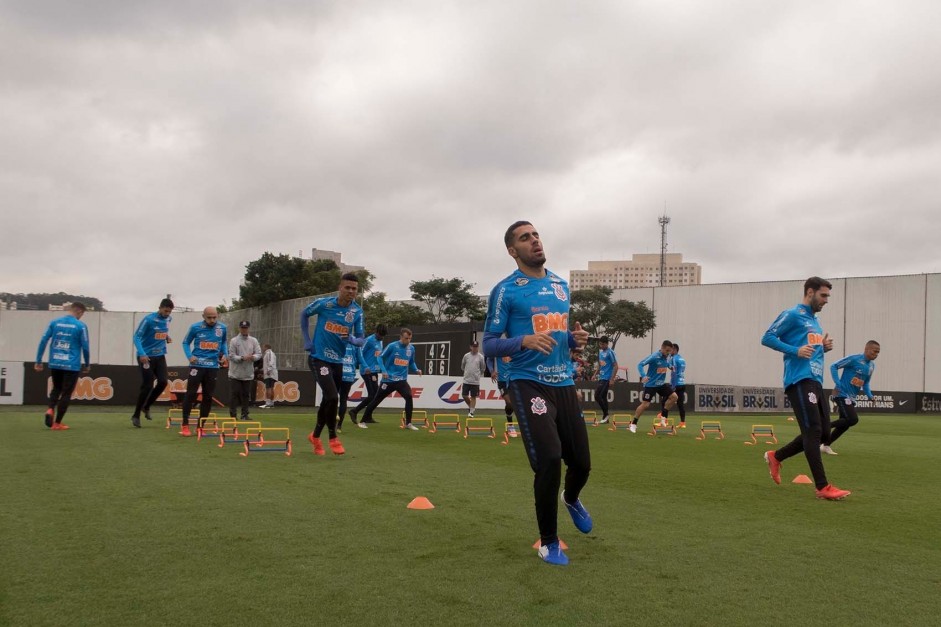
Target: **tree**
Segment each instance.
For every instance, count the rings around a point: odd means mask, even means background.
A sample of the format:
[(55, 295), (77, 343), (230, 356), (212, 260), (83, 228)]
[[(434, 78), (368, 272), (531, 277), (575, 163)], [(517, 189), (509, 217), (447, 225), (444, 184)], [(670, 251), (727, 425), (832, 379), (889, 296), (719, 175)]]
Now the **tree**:
[(56, 293), (28, 293), (30, 294), (0, 292), (0, 300), (9, 305), (15, 302), (19, 309), (29, 309), (48, 310), (50, 305), (60, 306), (67, 302), (81, 302), (92, 311), (105, 311), (102, 301), (97, 298), (80, 295), (73, 295), (62, 292)]
[[(613, 290), (607, 287), (593, 287), (573, 292), (571, 296), (572, 307), (570, 311), (570, 319), (573, 323), (577, 321), (594, 337), (609, 336), (611, 348), (615, 348), (618, 341), (623, 335), (638, 338), (645, 336), (656, 327), (655, 314), (643, 301), (637, 302), (622, 300), (611, 302)], [(583, 353), (588, 365), (585, 373), (592, 376), (597, 357), (598, 345), (590, 342)]]
[[(260, 306), (280, 301), (332, 292), (336, 290), (342, 273), (336, 263), (331, 260), (307, 260), (282, 254), (276, 255), (266, 251), (261, 257), (247, 265), (243, 283), (240, 287), (240, 297), (232, 303), (231, 309), (236, 309)], [(367, 269), (356, 273), (360, 280), (360, 291), (364, 292), (370, 289), (374, 277)]]
[(364, 298), (362, 304), (368, 333), (372, 332), (376, 325), (381, 323), (386, 325), (394, 336), (397, 328), (426, 324), (431, 322), (430, 314), (417, 306), (403, 303), (389, 302), (384, 292), (375, 292)]
[(410, 286), (411, 296), (424, 304), (434, 323), (449, 322), (454, 322), (460, 318), (466, 318), (472, 320), (480, 320), (484, 318), (485, 313), (479, 298), (471, 292), (474, 285), (459, 278), (446, 279), (434, 276), (428, 281), (411, 281)]

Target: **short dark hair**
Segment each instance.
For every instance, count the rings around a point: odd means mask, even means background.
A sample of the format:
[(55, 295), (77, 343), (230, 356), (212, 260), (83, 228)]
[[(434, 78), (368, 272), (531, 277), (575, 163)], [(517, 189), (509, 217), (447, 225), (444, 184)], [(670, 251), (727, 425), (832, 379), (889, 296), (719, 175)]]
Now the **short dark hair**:
[(412, 330), (406, 327), (402, 327), (400, 330), (400, 336), (406, 334), (413, 335), (413, 334)]
[(351, 272), (346, 272), (341, 277), (341, 281), (350, 281), (354, 282), (359, 283), (359, 278), (356, 274)]
[(676, 343), (673, 343), (673, 348), (679, 351), (680, 345)]
[(672, 342), (669, 340), (664, 340), (661, 345), (661, 347), (668, 347), (672, 348), (674, 346)]
[(83, 312), (84, 312), (88, 309), (84, 303), (76, 301), (71, 303), (70, 308), (74, 308), (79, 310)]
[(174, 308), (174, 304), (172, 300), (169, 298), (164, 298), (160, 301), (159, 308), (166, 308), (164, 307)]
[(379, 335), (380, 336), (385, 336), (387, 333), (387, 328), (385, 324), (381, 323), (380, 323), (376, 325), (375, 330), (375, 334)]
[(514, 231), (521, 226), (528, 225), (532, 226), (532, 223), (528, 221), (517, 221), (510, 225), (505, 233), (504, 239), (506, 248), (509, 248), (513, 242), (514, 236)]
[(609, 337), (605, 335), (606, 336), (602, 336), (599, 338), (599, 342), (604, 343), (609, 343)]
[(866, 342), (866, 346), (872, 345), (881, 346), (879, 342), (875, 340), (870, 340)]
[(832, 289), (832, 284), (828, 281), (822, 278), (814, 276), (807, 279), (804, 284), (804, 294), (806, 295), (807, 290), (811, 289), (815, 292), (819, 290), (823, 287), (827, 287), (828, 289)]

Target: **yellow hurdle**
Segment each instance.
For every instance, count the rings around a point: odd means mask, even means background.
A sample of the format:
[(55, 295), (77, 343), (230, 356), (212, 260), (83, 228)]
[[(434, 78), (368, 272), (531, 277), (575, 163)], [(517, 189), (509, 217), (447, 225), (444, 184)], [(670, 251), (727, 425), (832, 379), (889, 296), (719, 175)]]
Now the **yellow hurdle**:
[(429, 433), (435, 433), (440, 430), (451, 431), (461, 434), (460, 414), (435, 414), (433, 414), (432, 427)]
[(495, 438), (495, 433), (492, 418), (474, 418), (468, 417), (465, 421), (464, 438), (467, 439), (470, 435), (475, 435), (485, 436), (489, 438)]
[(502, 444), (507, 445), (510, 438), (515, 438), (519, 437), (519, 428), (517, 423), (513, 422), (506, 422), (503, 436), (503, 440)]
[(745, 441), (744, 445), (754, 445), (758, 443), (758, 439), (763, 438), (772, 438), (769, 440), (765, 440), (765, 444), (777, 444), (778, 441), (775, 435), (773, 425), (752, 425), (752, 429), (750, 435), (751, 441)]
[(608, 430), (613, 431), (624, 430), (628, 430), (633, 419), (633, 414), (625, 414), (612, 414), (610, 420), (610, 426)]
[(725, 435), (721, 428), (721, 423), (718, 421), (702, 421), (701, 423), (700, 436), (696, 436), (696, 440), (706, 440), (708, 432), (709, 433), (717, 434), (715, 439), (720, 440), (724, 439)]
[[(242, 443), (248, 440), (247, 434), (245, 430), (249, 428), (259, 428), (262, 426), (260, 422), (248, 421), (225, 420), (221, 422), (220, 428), (218, 433), (220, 442), (217, 446), (222, 449), (227, 442), (238, 443)], [(240, 426), (245, 429), (240, 434), (239, 430)]]
[[(287, 456), (292, 456), (292, 447), (289, 428), (271, 427), (255, 427), (246, 429), (246, 440), (243, 441), (244, 451), (240, 453), (240, 456), (247, 457), (250, 452), (282, 452)], [(257, 439), (251, 440), (251, 436), (256, 436)], [(275, 436), (274, 440), (270, 437), (265, 436)]]
[[(429, 424), (426, 410), (413, 410), (412, 415), (412, 424), (422, 428), (428, 428)], [(406, 424), (406, 412), (403, 410), (400, 420), (400, 428), (405, 430)]]
[(586, 426), (591, 426), (596, 427), (599, 425), (597, 412), (593, 410), (590, 410), (582, 412), (583, 419)]

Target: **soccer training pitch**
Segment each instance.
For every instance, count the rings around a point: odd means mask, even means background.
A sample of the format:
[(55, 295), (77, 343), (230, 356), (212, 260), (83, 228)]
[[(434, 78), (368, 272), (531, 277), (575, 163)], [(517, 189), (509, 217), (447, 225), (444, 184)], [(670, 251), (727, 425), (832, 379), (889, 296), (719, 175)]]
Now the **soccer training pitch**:
[[(772, 424), (781, 442), (798, 432), (783, 416), (690, 416), (689, 427), (674, 437), (647, 437), (652, 415), (644, 416), (638, 434), (590, 427), (593, 473), (581, 499), (594, 518), (594, 531), (580, 535), (562, 507), (558, 525), (571, 562), (566, 568), (547, 565), (537, 558), (531, 472), (519, 438), (502, 445), (503, 413), (479, 413), (494, 418), (498, 439), (400, 430), (397, 411), (376, 414), (381, 423), (364, 431), (347, 424), (341, 437), (348, 454), (315, 458), (306, 437), (313, 424), (313, 410), (255, 410), (252, 417), (271, 427), (290, 427), (295, 455), (268, 453), (239, 457), (239, 446), (182, 438), (164, 427), (164, 414), (134, 430), (127, 410), (72, 408), (65, 420), (73, 429), (56, 433), (42, 427), (42, 408), (14, 408), (0, 410), (0, 625), (254, 625), (323, 624), (388, 625), (648, 625), (936, 625), (941, 612), (941, 484), (936, 471), (941, 455), (941, 418), (862, 414), (861, 422), (832, 446), (840, 455), (823, 458), (832, 483), (854, 492), (843, 502), (815, 500), (812, 486), (790, 483), (797, 474), (810, 474), (803, 456), (785, 462), (780, 487), (772, 482), (761, 454), (772, 445), (744, 446), (752, 424)], [(695, 441), (702, 419), (720, 420), (726, 440)], [(413, 511), (405, 507), (415, 496), (426, 496), (436, 508)]]

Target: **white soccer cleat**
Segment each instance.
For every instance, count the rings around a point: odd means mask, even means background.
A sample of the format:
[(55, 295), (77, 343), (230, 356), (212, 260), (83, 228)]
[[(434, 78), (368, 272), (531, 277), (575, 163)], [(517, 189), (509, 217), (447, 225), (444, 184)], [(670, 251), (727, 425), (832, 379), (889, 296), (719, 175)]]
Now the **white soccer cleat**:
[(366, 425), (361, 422), (357, 423), (353, 423), (356, 424), (359, 428), (364, 429), (368, 429), (368, 426)]
[(406, 424), (406, 428), (413, 431), (417, 431), (420, 429), (410, 422), (407, 426)]
[(820, 448), (820, 452), (829, 455), (839, 455), (829, 446), (821, 443)]
[(635, 433), (636, 433), (637, 429), (637, 426), (634, 422), (630, 423), (629, 428), (630, 432)]

